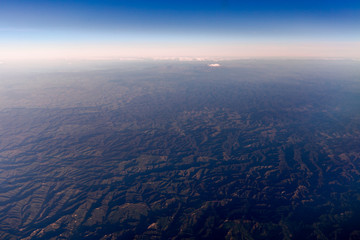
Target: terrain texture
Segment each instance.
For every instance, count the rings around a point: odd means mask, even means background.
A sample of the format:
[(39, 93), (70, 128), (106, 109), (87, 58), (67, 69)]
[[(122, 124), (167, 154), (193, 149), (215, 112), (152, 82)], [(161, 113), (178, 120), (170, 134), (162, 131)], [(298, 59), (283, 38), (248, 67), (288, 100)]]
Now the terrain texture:
[(15, 73), (1, 72), (0, 89), (0, 239), (8, 240), (75, 239), (306, 239), (360, 239), (360, 73), (357, 62), (333, 61), (231, 61), (221, 63), (221, 67), (212, 68), (203, 63), (158, 62), (146, 63), (120, 63), (109, 68), (79, 71)]

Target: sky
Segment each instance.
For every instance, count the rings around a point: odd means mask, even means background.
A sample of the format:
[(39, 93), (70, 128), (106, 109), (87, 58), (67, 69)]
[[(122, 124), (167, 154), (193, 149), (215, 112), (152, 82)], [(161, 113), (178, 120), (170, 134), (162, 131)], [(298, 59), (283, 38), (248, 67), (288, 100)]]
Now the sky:
[(86, 0), (50, 0), (0, 0), (0, 62), (8, 60), (57, 59), (98, 59), (165, 58), (217, 58), (221, 59), (262, 58), (360, 58), (360, 0), (272, 0), (206, 0), (174, 0), (170, 1), (156, 0)]

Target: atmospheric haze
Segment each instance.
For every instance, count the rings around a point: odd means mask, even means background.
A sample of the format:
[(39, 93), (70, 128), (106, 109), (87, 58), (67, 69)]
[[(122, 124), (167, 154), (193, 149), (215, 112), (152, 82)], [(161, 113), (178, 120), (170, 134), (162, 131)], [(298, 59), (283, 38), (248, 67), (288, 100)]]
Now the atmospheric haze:
[(248, 58), (360, 58), (360, 40), (360, 7), (358, 1), (308, 1), (293, 1), (289, 2), (278, 0), (269, 2), (262, 0), (250, 2), (240, 1), (203, 1), (152, 1), (151, 4), (141, 0), (133, 1), (50, 1), (37, 0), (29, 2), (4, 0), (0, 9), (0, 60), (67, 59), (76, 60), (135, 58), (160, 58), (179, 57), (208, 58), (220, 57), (229, 59)]
[(0, 240), (61, 240), (96, 239), (103, 240), (158, 239), (275, 240), (360, 239), (360, 0), (256, 0), (252, 1), (234, 0), (153, 0), (75, 0), (1, 0), (0, 7)]

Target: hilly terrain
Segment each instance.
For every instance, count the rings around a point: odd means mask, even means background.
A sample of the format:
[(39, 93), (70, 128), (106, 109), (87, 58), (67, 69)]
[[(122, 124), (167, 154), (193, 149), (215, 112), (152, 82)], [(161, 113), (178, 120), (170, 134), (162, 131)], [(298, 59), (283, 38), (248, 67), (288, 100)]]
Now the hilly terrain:
[(0, 70), (0, 239), (8, 240), (75, 239), (343, 239), (360, 239), (360, 78), (359, 61), (312, 60), (266, 61), (243, 60), (239, 61), (223, 61), (219, 67), (209, 67), (207, 63), (164, 61), (124, 63), (114, 63), (108, 66), (90, 66), (77, 71), (73, 69), (19, 72)]

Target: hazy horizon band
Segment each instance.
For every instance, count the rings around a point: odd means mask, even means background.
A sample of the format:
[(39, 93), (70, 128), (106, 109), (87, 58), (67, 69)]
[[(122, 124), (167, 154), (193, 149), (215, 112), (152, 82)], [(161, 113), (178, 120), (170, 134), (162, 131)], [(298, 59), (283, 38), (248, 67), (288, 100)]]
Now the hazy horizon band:
[(360, 58), (360, 3), (354, 0), (340, 1), (319, 1), (315, 3), (309, 0), (288, 2), (279, 0), (270, 2), (261, 0), (252, 3), (241, 1), (174, 1), (170, 3), (161, 0), (150, 2), (138, 0), (128, 2), (107, 0), (103, 1), (50, 1), (36, 0), (29, 3), (25, 1), (12, 1), (4, 0), (0, 9), (0, 61), (12, 60), (53, 59), (99, 59), (188, 57), (205, 58), (213, 57), (232, 58), (286, 57), (297, 58)]

